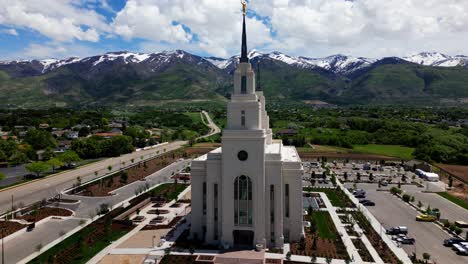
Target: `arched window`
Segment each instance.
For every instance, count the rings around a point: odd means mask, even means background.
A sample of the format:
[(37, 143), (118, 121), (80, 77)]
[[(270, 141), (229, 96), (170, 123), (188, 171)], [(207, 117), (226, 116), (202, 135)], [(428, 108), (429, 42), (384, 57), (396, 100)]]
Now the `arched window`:
[(252, 225), (252, 182), (250, 178), (244, 175), (243, 175), (236, 178), (234, 184), (234, 219), (235, 225), (242, 225), (240, 226)]
[(245, 112), (243, 109), (241, 112), (241, 125), (244, 129), (245, 125)]

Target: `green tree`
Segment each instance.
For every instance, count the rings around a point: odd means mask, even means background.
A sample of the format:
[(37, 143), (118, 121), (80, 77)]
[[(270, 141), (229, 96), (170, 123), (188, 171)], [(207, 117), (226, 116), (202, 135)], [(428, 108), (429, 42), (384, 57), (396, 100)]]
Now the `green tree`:
[(53, 152), (52, 148), (48, 147), (48, 149), (47, 147), (42, 155), (42, 159), (47, 161), (48, 160), (49, 160), (55, 157), (55, 153)]
[(67, 165), (69, 165), (74, 162), (80, 161), (81, 160), (77, 153), (71, 150), (69, 150), (65, 152), (58, 156), (58, 159), (63, 162)]
[(53, 171), (54, 171), (58, 168), (64, 165), (64, 164), (60, 159), (56, 158), (52, 158), (47, 161), (47, 164), (52, 167)]
[(44, 149), (49, 147), (53, 147), (52, 148), (57, 146), (57, 142), (56, 141), (50, 132), (43, 130), (33, 129), (29, 129), (26, 134), (24, 140), (24, 141), (33, 147), (33, 149), (38, 150)]
[(7, 160), (8, 158), (4, 151), (0, 150), (0, 162), (8, 161)]
[(20, 151), (15, 151), (12, 156), (11, 155), (10, 161), (15, 164), (19, 164), (28, 162), (28, 158), (27, 155)]
[(40, 177), (40, 175), (50, 169), (49, 165), (45, 162), (40, 161), (38, 162), (34, 162), (29, 164), (25, 166), (26, 170), (27, 170), (32, 173), (35, 173), (37, 177)]

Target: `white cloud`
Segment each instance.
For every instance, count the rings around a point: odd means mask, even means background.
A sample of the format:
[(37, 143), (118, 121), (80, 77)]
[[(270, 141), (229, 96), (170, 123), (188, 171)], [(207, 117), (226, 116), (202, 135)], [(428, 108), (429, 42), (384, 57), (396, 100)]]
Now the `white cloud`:
[(53, 40), (62, 42), (66, 41), (79, 40), (97, 42), (99, 39), (99, 32), (107, 31), (109, 27), (106, 23), (104, 18), (95, 11), (77, 6), (78, 1), (68, 0), (49, 0), (33, 1), (0, 0), (0, 24), (23, 28), (32, 29)]
[(15, 36), (18, 36), (19, 35), (17, 31), (14, 29), (5, 29), (0, 31), (3, 32), (3, 33)]
[[(468, 54), (468, 51), (464, 44), (468, 42), (468, 0), (279, 0), (250, 0), (248, 6), (250, 13), (266, 19), (266, 23), (256, 16), (247, 19), (248, 39), (249, 49), (255, 48), (265, 51), (279, 50), (293, 55), (322, 56), (339, 53), (370, 57), (401, 56), (422, 51), (438, 51), (450, 54)], [(94, 9), (113, 10), (107, 1), (91, 0), (46, 0), (36, 1), (0, 0), (0, 24), (13, 29), (31, 29), (50, 38), (52, 43), (58, 43), (62, 46), (73, 45), (78, 41), (99, 42), (103, 36), (108, 40), (119, 36), (129, 41), (142, 40), (141, 48), (148, 52), (152, 48), (183, 49), (194, 52), (226, 57), (240, 52), (241, 8), (238, 0), (128, 0), (123, 8), (115, 13), (115, 17), (109, 22)], [(186, 33), (184, 27), (191, 29)]]
[[(240, 44), (241, 21), (240, 4), (238, 0), (228, 0), (224, 1), (208, 0), (199, 1), (185, 0), (160, 0), (156, 1), (144, 0), (129, 0), (126, 5), (117, 15), (113, 23), (115, 33), (128, 39), (135, 37), (146, 39), (158, 42), (170, 42), (176, 49), (189, 44), (194, 49), (198, 49), (217, 56), (227, 56), (234, 52), (238, 52)], [(248, 19), (249, 44), (252, 46), (263, 45), (271, 42), (268, 28), (256, 19)], [(191, 32), (185, 32), (182, 25), (189, 27)]]
[(91, 48), (87, 46), (74, 43), (54, 43), (32, 43), (25, 48), (24, 50), (18, 51), (10, 55), (5, 59), (41, 59), (56, 58), (58, 59), (72, 57), (85, 57), (103, 53), (107, 51), (101, 49), (97, 49)]

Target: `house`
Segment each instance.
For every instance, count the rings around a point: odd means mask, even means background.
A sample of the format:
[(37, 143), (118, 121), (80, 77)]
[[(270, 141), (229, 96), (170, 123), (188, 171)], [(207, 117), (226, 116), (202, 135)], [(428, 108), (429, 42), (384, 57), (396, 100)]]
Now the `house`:
[(101, 133), (97, 133), (93, 135), (95, 136), (104, 137), (102, 138), (108, 139), (116, 136), (120, 136), (122, 134), (117, 133), (107, 132), (103, 132)]
[(79, 133), (75, 131), (70, 131), (72, 132), (68, 132), (66, 137), (71, 140), (76, 139), (79, 137)]
[(41, 123), (41, 125), (40, 123), (38, 127), (40, 128), (38, 129), (48, 129), (49, 128), (49, 124), (45, 123)]
[(110, 132), (110, 133), (122, 135), (123, 134), (122, 130), (121, 130), (117, 128), (113, 128)]

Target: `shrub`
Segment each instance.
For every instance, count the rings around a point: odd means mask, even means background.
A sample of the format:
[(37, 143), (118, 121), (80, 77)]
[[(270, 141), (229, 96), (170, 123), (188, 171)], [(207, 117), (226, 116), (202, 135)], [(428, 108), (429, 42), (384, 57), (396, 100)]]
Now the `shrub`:
[(403, 201), (409, 203), (410, 199), (411, 199), (410, 195), (406, 194), (403, 194), (402, 199)]

